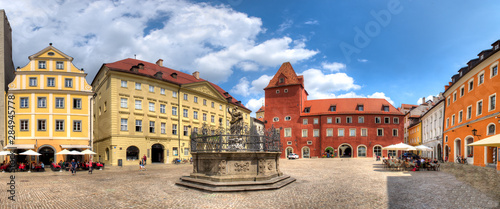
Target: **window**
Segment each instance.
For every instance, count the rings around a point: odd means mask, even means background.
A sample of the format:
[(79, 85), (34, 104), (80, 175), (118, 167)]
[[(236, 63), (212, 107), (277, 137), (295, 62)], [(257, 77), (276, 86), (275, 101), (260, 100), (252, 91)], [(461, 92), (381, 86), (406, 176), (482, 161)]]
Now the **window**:
[(46, 69), (46, 61), (39, 61), (39, 69)]
[(349, 129), (349, 136), (356, 136), (356, 129), (352, 128), (353, 129)]
[(56, 121), (55, 127), (55, 131), (64, 131), (64, 120), (56, 120), (55, 123)]
[(154, 92), (154, 86), (150, 85), (149, 86), (149, 92), (155, 93)]
[(291, 141), (287, 141), (287, 145), (292, 145), (292, 142)]
[(161, 134), (166, 134), (166, 123), (161, 123)]
[(164, 88), (160, 88), (160, 94), (165, 95), (165, 89)]
[(340, 117), (336, 117), (336, 123), (339, 124), (341, 123), (341, 118)]
[(385, 117), (384, 119), (384, 123), (387, 124), (391, 123), (390, 122), (390, 118), (389, 117)]
[(454, 114), (452, 115), (451, 124), (452, 126), (455, 125), (455, 115)]
[(313, 120), (313, 124), (318, 124), (319, 122), (318, 118), (314, 118)]
[(121, 129), (119, 130), (123, 131), (127, 131), (128, 129), (128, 119), (122, 118), (121, 121), (121, 127), (120, 125)]
[[(81, 109), (82, 107), (82, 102), (80, 98), (74, 98), (73, 101), (73, 109)], [(105, 104), (104, 107), (104, 111), (106, 111), (106, 102), (103, 104)]]
[(82, 130), (82, 125), (81, 127), (82, 123), (81, 125), (82, 122), (79, 120), (74, 120), (73, 123), (73, 131), (76, 132), (81, 132)]
[(346, 123), (352, 123), (352, 117), (346, 117)]
[(458, 118), (458, 123), (461, 123), (463, 118), (463, 111), (459, 111)]
[(482, 110), (483, 106), (482, 100), (478, 102), (477, 103), (477, 115), (476, 113), (477, 116), (482, 114)]
[(330, 117), (327, 118), (327, 123), (331, 124), (332, 122), (332, 118)]
[(193, 101), (196, 103), (198, 103), (198, 97), (196, 96), (195, 95)]
[(331, 107), (330, 105), (329, 111), (333, 112), (336, 111), (336, 106), (332, 105)]
[(490, 124), (488, 127), (488, 135), (495, 135), (495, 128), (496, 128), (494, 124)]
[(207, 114), (205, 113), (203, 113), (203, 121), (207, 121)]
[(64, 69), (64, 65), (62, 61), (57, 61), (56, 64), (56, 69)]
[(333, 130), (334, 129), (330, 128), (326, 130), (326, 136), (329, 137), (333, 136)]
[(20, 120), (20, 131), (29, 131), (29, 120)]
[(155, 121), (150, 121), (149, 124), (149, 132), (151, 133), (155, 133)]
[(273, 122), (278, 122), (279, 120), (279, 118), (278, 117), (274, 117), (273, 120)]
[(398, 136), (398, 129), (393, 129), (392, 134), (394, 136)]
[(385, 112), (389, 112), (389, 106), (383, 106), (383, 111)]
[(37, 120), (38, 131), (46, 131), (46, 120), (42, 119), (38, 119), (40, 120)]
[(379, 124), (380, 122), (381, 124), (381, 118), (379, 117), (375, 117), (375, 123)]
[(449, 118), (447, 118), (446, 121), (446, 126), (448, 129), (449, 125)]
[(308, 123), (308, 119), (303, 119), (303, 125), (307, 125)]
[(203, 99), (203, 105), (207, 106), (205, 105), (207, 105), (207, 100), (205, 99)]
[(120, 107), (123, 108), (128, 108), (128, 99), (126, 98), (121, 98)]
[(172, 93), (173, 98), (177, 98), (177, 93), (178, 92), (174, 91)]
[(358, 157), (366, 157), (366, 147), (364, 146), (359, 146), (358, 149)]
[(291, 120), (291, 116), (286, 116), (285, 119), (285, 121), (290, 121)]
[(378, 128), (377, 131), (377, 136), (383, 136), (383, 128)]
[(288, 93), (288, 89), (284, 89), (284, 93)]
[(279, 78), (279, 83), (284, 83), (284, 78)]
[(445, 142), (448, 142), (448, 136), (445, 137)]
[(136, 120), (135, 126), (136, 132), (142, 132), (142, 120)]
[(198, 111), (193, 111), (193, 117), (194, 119), (198, 119)]
[(284, 137), (291, 137), (292, 134), (291, 133), (292, 129), (291, 131), (291, 128), (285, 128), (284, 131)]
[(367, 129), (366, 128), (362, 128), (361, 131), (361, 136), (367, 136)]
[(177, 107), (172, 107), (172, 114), (173, 116), (177, 116)]
[(135, 100), (135, 109), (140, 110), (142, 109), (142, 101), (140, 100)]
[(304, 110), (305, 113), (309, 113), (310, 111), (310, 107), (306, 107)]
[(125, 88), (129, 87), (127, 85), (127, 81), (123, 80), (121, 80), (121, 87)]
[(491, 76), (489, 77), (493, 77), (497, 75), (498, 73), (498, 65), (496, 65), (492, 67), (491, 70)]
[(183, 99), (187, 101), (188, 99), (188, 94), (184, 94), (183, 97)]
[(338, 135), (339, 137), (344, 136), (344, 129), (340, 128), (342, 129), (338, 129)]
[(160, 104), (160, 113), (166, 113), (166, 105), (164, 104)]
[(489, 111), (495, 110), (496, 106), (496, 94), (494, 94), (490, 96), (489, 99)]
[(37, 78), (30, 77), (29, 80), (29, 86), (32, 87), (36, 87), (37, 85)]
[(473, 90), (474, 82), (473, 78), (472, 80), (470, 80), (468, 84), (469, 86), (468, 91), (471, 92), (469, 91)]
[(47, 87), (55, 87), (55, 78), (51, 77), (48, 77), (47, 80)]
[(460, 97), (463, 97), (464, 95), (465, 89), (466, 88), (462, 87), (460, 89)]
[(448, 97), (447, 100), (447, 104), (449, 107), (450, 104), (450, 100), (451, 102), (450, 97)]
[(308, 130), (306, 129), (302, 129), (302, 137), (308, 137)]
[(280, 92), (280, 90), (276, 90), (276, 94), (279, 94)]
[(178, 151), (177, 147), (173, 147), (173, 153), (172, 151), (173, 155), (174, 156), (178, 156)]
[(135, 146), (131, 146), (127, 148), (126, 153), (126, 159), (129, 160), (135, 160), (139, 159), (139, 149)]
[(309, 145), (312, 145), (312, 141), (307, 141), (308, 146)]
[(136, 82), (135, 85), (135, 89), (137, 90), (141, 90), (141, 83)]
[(172, 124), (172, 133), (173, 135), (177, 135), (177, 124)]
[(319, 129), (314, 129), (313, 132), (313, 137), (319, 137)]
[(20, 107), (23, 108), (28, 108), (29, 106), (29, 98), (27, 97), (21, 97), (20, 100)]
[(399, 124), (399, 118), (395, 117), (394, 119), (393, 117), (393, 123), (395, 124)]
[(38, 108), (46, 108), (46, 97), (38, 97)]
[(214, 108), (214, 102), (211, 102), (211, 107)]
[(357, 108), (358, 111), (364, 111), (364, 106), (362, 105), (358, 105)]
[(478, 76), (478, 86), (482, 84), (483, 82), (484, 84), (484, 72), (482, 73)]
[(155, 112), (155, 103), (151, 102), (149, 102), (149, 111), (151, 112)]
[(64, 98), (57, 98), (56, 96), (55, 103), (56, 103), (55, 106), (57, 108), (64, 108)]
[(65, 81), (65, 87), (70, 88), (74, 87), (73, 86), (73, 79), (69, 78), (66, 78)]
[(214, 123), (215, 121), (215, 116), (213, 115), (211, 115), (211, 123)]
[(363, 116), (359, 116), (358, 119), (358, 123), (364, 123), (364, 117)]
[(188, 115), (188, 110), (187, 109), (183, 109), (183, 117), (186, 117), (187, 119)]
[(219, 105), (219, 109), (222, 110), (222, 105)]
[(467, 119), (471, 119), (472, 106), (468, 106), (467, 109), (467, 114), (466, 112), (467, 116), (466, 114)]
[(455, 102), (457, 98), (457, 94), (455, 91), (453, 94), (453, 101)]

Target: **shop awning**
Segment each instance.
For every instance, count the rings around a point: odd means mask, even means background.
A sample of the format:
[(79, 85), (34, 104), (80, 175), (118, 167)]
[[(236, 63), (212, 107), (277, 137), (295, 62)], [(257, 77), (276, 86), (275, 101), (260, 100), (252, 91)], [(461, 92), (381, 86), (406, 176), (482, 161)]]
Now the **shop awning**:
[(500, 134), (498, 134), (493, 136), (492, 136), (475, 142), (470, 144), (467, 145), (469, 146), (485, 146), (500, 147)]
[(34, 149), (34, 144), (10, 144), (6, 146), (5, 145), (4, 149)]
[(86, 145), (60, 145), (62, 149), (70, 149), (74, 148), (81, 149), (90, 149), (90, 146)]

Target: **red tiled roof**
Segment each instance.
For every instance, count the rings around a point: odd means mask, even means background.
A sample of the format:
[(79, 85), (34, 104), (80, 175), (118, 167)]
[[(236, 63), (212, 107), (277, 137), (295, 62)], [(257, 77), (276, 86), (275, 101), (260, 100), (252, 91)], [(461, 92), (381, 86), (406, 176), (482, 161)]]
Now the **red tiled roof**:
[[(400, 115), (404, 115), (399, 111), (386, 100), (377, 98), (338, 98), (334, 99), (309, 100), (305, 101), (304, 108), (310, 107), (310, 112), (304, 114), (303, 109), (301, 115), (304, 116), (310, 115), (329, 114), (383, 114)], [(336, 111), (332, 112), (328, 110), (332, 105), (336, 106)], [(389, 106), (389, 112), (383, 112), (383, 106)], [(362, 104), (364, 111), (357, 111), (357, 107)]]
[(265, 111), (265, 107), (263, 106), (255, 113), (264, 112)]
[[(284, 62), (281, 66), (277, 72), (271, 80), (268, 85), (265, 89), (280, 86), (292, 85), (299, 84), (303, 85), (303, 77), (301, 76), (297, 76), (293, 68), (289, 62)], [(284, 83), (279, 83), (279, 79), (280, 77), (284, 77), (285, 79)]]
[[(129, 73), (160, 79), (154, 75), (158, 72), (162, 72), (161, 80), (173, 83), (179, 85), (194, 83), (199, 82), (207, 82), (211, 85), (225, 98), (232, 97), (229, 93), (225, 96), (226, 91), (217, 85), (210, 82), (201, 78), (197, 79), (192, 75), (184, 73), (180, 71), (174, 70), (170, 68), (160, 66), (156, 64), (143, 61), (136, 59), (129, 58), (112, 63), (103, 64), (111, 70), (115, 71), (119, 71)], [(141, 63), (144, 65), (144, 69), (140, 69), (136, 72), (129, 70), (134, 66), (136, 66)], [(250, 110), (241, 104), (237, 104), (238, 101), (233, 97), (231, 103), (250, 111)], [(171, 76), (174, 73), (178, 74), (176, 78)]]
[(406, 109), (410, 109), (414, 107), (418, 107), (418, 105), (405, 104), (401, 104), (401, 108)]

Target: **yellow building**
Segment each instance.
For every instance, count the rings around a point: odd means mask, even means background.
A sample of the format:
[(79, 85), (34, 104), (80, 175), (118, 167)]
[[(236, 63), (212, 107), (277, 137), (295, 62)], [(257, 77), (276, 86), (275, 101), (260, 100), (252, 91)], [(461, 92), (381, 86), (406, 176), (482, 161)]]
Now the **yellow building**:
[(409, 133), (409, 145), (416, 146), (420, 145), (422, 141), (422, 135), (421, 126), (421, 122), (418, 122), (409, 127), (408, 131)]
[[(64, 160), (63, 156), (54, 154), (64, 149), (71, 149), (81, 150), (90, 147), (90, 100), (92, 96), (92, 87), (84, 80), (87, 74), (72, 64), (73, 58), (67, 55), (50, 45), (39, 52), (29, 57), (29, 62), (26, 66), (16, 69), (15, 78), (9, 85), (8, 95), (15, 95), (15, 140), (13, 145), (6, 145), (6, 149), (15, 149), (18, 153), (30, 149), (40, 153), (39, 160), (47, 164)], [(20, 161), (29, 160), (22, 155), (17, 155)]]
[(106, 164), (119, 165), (120, 160), (123, 165), (138, 165), (138, 161), (146, 154), (148, 163), (154, 162), (161, 163), (171, 163), (175, 158), (190, 159), (190, 142), (189, 137), (191, 129), (196, 130), (204, 124), (214, 128), (222, 127), (228, 129), (230, 118), (227, 108), (239, 107), (245, 123), (250, 124), (250, 110), (246, 108), (238, 101), (218, 86), (199, 77), (198, 71), (191, 75), (164, 67), (161, 58), (156, 64), (134, 59), (127, 59), (103, 65), (92, 82), (92, 86), (96, 93), (93, 118), (94, 124), (94, 151), (98, 153), (99, 160)]

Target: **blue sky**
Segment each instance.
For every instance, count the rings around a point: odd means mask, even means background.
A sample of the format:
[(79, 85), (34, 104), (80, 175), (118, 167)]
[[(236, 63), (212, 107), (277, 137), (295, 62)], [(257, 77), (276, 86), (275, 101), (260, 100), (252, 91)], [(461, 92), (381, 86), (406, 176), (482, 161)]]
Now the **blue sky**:
[(106, 63), (133, 57), (154, 63), (158, 59), (164, 59), (164, 65), (188, 73), (198, 70), (201, 77), (215, 82), (253, 110), (257, 110), (264, 101), (264, 88), (282, 63), (290, 61), (298, 74), (304, 75), (310, 99), (345, 97), (373, 97), (386, 98), (397, 107), (403, 103), (416, 104), (420, 98), (439, 94), (454, 74), (471, 59), (476, 58), (478, 53), (500, 38), (500, 5), (494, 1), (413, 1), (409, 0), (327, 1), (271, 1), (249, 0), (193, 1), (145, 1), (139, 4), (132, 0), (114, 1), (85, 1), (79, 2), (56, 0), (43, 4), (39, 1), (14, 1), (0, 0), (1, 9), (5, 9), (13, 30), (14, 65), (23, 67), (28, 61), (27, 57), (37, 52), (52, 42), (55, 47), (75, 58), (74, 64), (88, 73), (87, 81), (91, 82), (102, 63)]

